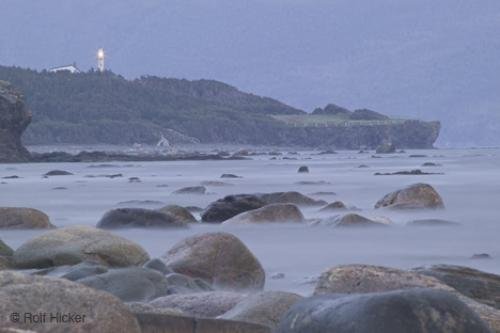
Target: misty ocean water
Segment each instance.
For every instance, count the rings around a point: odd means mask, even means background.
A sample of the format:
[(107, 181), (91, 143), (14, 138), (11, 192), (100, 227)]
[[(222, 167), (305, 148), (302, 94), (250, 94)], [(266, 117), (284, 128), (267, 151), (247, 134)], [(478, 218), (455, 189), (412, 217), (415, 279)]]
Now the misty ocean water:
[[(395, 226), (389, 228), (363, 229), (337, 229), (330, 226), (318, 226), (283, 224), (251, 226), (235, 226), (196, 224), (185, 230), (132, 229), (112, 231), (142, 245), (152, 257), (161, 256), (178, 241), (190, 235), (213, 231), (225, 231), (237, 235), (257, 257), (266, 270), (266, 290), (285, 290), (308, 294), (312, 291), (314, 279), (323, 271), (334, 265), (356, 263), (373, 264), (404, 268), (435, 264), (451, 264), (464, 265), (500, 274), (500, 149), (474, 149), (470, 150), (410, 150), (400, 154), (384, 155), (378, 158), (352, 151), (343, 151), (330, 155), (320, 155), (316, 152), (302, 151), (297, 154), (284, 153), (273, 161), (270, 155), (253, 156), (251, 160), (210, 161), (138, 162), (7, 164), (0, 165), (0, 177), (18, 175), (20, 179), (0, 179), (0, 205), (30, 207), (40, 209), (48, 214), (53, 224), (59, 227), (74, 225), (95, 225), (106, 211), (120, 207), (159, 208), (167, 204), (206, 207), (209, 203), (229, 194), (286, 191), (297, 191), (328, 202), (339, 200), (361, 209), (360, 215), (389, 218)], [(417, 211), (395, 212), (387, 210), (374, 209), (374, 204), (387, 193), (416, 182), (424, 182), (433, 185), (444, 199), (446, 210), (418, 212)], [(44, 231), (23, 230), (9, 231), (1, 230), (0, 237), (13, 248)], [(223, 180), (229, 186), (207, 186), (208, 193), (204, 195), (177, 195), (171, 193), (182, 187), (199, 185), (202, 181)], [(407, 227), (405, 222), (422, 218), (441, 218), (461, 223), (461, 227)], [(392, 172), (417, 169), (429, 172), (439, 172), (443, 175), (375, 176), (375, 172)], [(332, 216), (336, 213), (321, 214), (318, 207), (302, 209), (306, 218)], [(46, 172), (55, 169), (65, 170), (75, 174), (70, 176), (42, 177)], [(493, 259), (478, 260), (469, 258), (476, 253), (489, 253)], [(235, 179), (219, 179), (222, 173), (232, 173), (243, 177)], [(307, 174), (298, 174), (297, 168), (306, 164), (311, 171)], [(120, 178), (87, 177), (118, 173), (124, 174)], [(438, 167), (421, 167), (424, 162), (439, 163)], [(130, 183), (128, 177), (139, 177), (142, 182)], [(279, 272), (286, 276), (280, 280), (271, 277)], [(313, 182), (312, 185), (296, 184), (303, 181)], [(335, 192), (336, 194), (320, 194), (316, 192)], [(425, 155), (425, 157), (410, 157), (410, 155)], [(281, 159), (286, 156), (297, 160)], [(363, 164), (369, 168), (359, 168)]]

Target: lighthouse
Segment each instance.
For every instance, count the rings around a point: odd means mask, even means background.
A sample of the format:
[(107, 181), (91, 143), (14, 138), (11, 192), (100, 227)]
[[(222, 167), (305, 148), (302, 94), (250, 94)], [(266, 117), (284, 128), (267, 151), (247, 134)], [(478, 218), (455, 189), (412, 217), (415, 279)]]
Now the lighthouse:
[(99, 48), (97, 52), (97, 67), (99, 72), (104, 72), (105, 68), (105, 53), (103, 48)]

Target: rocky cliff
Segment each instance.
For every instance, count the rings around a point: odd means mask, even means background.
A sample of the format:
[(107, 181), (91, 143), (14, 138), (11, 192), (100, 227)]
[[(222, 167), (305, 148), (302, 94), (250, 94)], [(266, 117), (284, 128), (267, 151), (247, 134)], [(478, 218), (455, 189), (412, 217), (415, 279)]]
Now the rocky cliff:
[(30, 154), (23, 146), (21, 142), (21, 136), (23, 132), (29, 124), (31, 120), (31, 114), (25, 108), (21, 95), (16, 91), (6, 82), (0, 80), (0, 163), (11, 162), (27, 162), (30, 158)]

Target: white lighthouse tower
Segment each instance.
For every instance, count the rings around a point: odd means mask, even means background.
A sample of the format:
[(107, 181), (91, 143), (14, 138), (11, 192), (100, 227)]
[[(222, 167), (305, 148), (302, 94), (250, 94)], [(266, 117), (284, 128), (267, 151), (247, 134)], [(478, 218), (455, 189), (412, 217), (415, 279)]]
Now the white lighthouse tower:
[(97, 67), (99, 72), (104, 72), (105, 68), (105, 53), (103, 48), (99, 48), (97, 52)]

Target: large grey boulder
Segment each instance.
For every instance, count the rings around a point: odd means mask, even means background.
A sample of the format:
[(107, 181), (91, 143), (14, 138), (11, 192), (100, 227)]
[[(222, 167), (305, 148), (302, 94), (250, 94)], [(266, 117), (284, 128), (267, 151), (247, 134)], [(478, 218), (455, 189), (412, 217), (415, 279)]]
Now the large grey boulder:
[(299, 192), (293, 191), (286, 192), (276, 192), (270, 193), (260, 194), (260, 199), (264, 201), (266, 204), (285, 203), (294, 204), (298, 206), (323, 206), (327, 204), (327, 202), (323, 200), (317, 200), (307, 196)]
[(375, 208), (407, 209), (437, 209), (444, 208), (444, 204), (442, 199), (438, 192), (430, 185), (422, 183), (418, 183), (390, 193), (386, 195), (376, 203)]
[(237, 293), (225, 291), (212, 291), (208, 292), (187, 294), (174, 294), (158, 298), (148, 303), (155, 308), (162, 308), (177, 309), (181, 311), (185, 314), (197, 317), (203, 317), (214, 318), (225, 313), (232, 308), (243, 299), (245, 295)]
[[(117, 332), (130, 333), (141, 333), (140, 328), (135, 317), (122, 302), (115, 297), (107, 293), (89, 288), (83, 285), (66, 280), (36, 276), (31, 276), (11, 271), (0, 271), (0, 328), (14, 328), (30, 330), (40, 333), (74, 333), (86, 332), (99, 333)], [(73, 314), (73, 319), (78, 321), (64, 323), (48, 320), (50, 314)], [(48, 313), (46, 323), (36, 323), (29, 320), (29, 314)], [(20, 319), (18, 323), (14, 323), (10, 318), (11, 313), (18, 313)]]
[(114, 209), (106, 213), (97, 224), (98, 228), (108, 229), (127, 228), (186, 228), (187, 225), (186, 221), (181, 220), (170, 214), (161, 211), (139, 208), (117, 208), (119, 209)]
[(160, 212), (165, 213), (175, 218), (175, 220), (184, 223), (196, 223), (197, 221), (196, 219), (191, 213), (188, 209), (178, 205), (168, 205), (159, 209)]
[(229, 219), (241, 213), (251, 210), (263, 207), (266, 203), (257, 196), (249, 194), (239, 194), (237, 195), (229, 195), (210, 204), (204, 211), (201, 216), (203, 222), (215, 223), (219, 223)]
[(302, 296), (293, 293), (278, 291), (268, 291), (264, 292), (261, 292), (254, 295), (248, 296), (227, 312), (217, 318), (260, 324), (274, 329), (278, 324), (284, 314), (288, 311), (291, 306), (303, 298)]
[(299, 208), (292, 204), (270, 204), (258, 209), (251, 210), (237, 215), (228, 220), (224, 221), (223, 224), (247, 224), (270, 223), (300, 223), (304, 222), (304, 217)]
[(141, 301), (149, 301), (167, 294), (168, 290), (168, 282), (164, 275), (157, 271), (140, 267), (128, 267), (126, 268), (112, 269), (105, 273), (91, 276), (77, 280), (77, 282), (92, 288), (108, 292), (126, 302)]
[(24, 131), (31, 122), (31, 113), (26, 110), (24, 103), (23, 96), (8, 83), (4, 81), (0, 81), (0, 163), (15, 162), (28, 162), (31, 158), (30, 154), (22, 144), (21, 137)]
[(344, 333), (430, 333), (492, 333), (487, 325), (470, 309), (454, 295), (444, 291), (429, 289), (412, 289), (378, 293), (372, 293), (348, 296), (330, 295), (305, 299), (295, 304), (285, 315), (275, 333), (323, 333), (327, 332)]
[(434, 265), (429, 267), (424, 267), (413, 269), (418, 273), (434, 277), (443, 283), (457, 290), (461, 293), (481, 303), (500, 309), (500, 276), (467, 267), (452, 265)]
[(39, 210), (30, 208), (18, 207), (0, 207), (0, 229), (49, 229), (54, 227), (50, 222), (49, 218), (46, 214)]
[(162, 258), (166, 265), (176, 272), (207, 281), (209, 284), (217, 288), (234, 289), (247, 289), (258, 290), (263, 288), (265, 280), (265, 273), (261, 265), (257, 259), (245, 245), (235, 236), (231, 234), (222, 232), (214, 232), (197, 235), (184, 239), (173, 246)]
[(22, 245), (14, 252), (13, 261), (16, 268), (42, 268), (65, 265), (74, 265), (84, 261), (95, 261), (108, 266), (124, 267), (128, 266), (141, 265), (149, 259), (149, 256), (143, 248), (135, 243), (106, 231), (86, 226), (73, 226), (64, 228), (53, 230), (38, 236), (28, 241)]
[(461, 301), (465, 303), (479, 315), (496, 332), (500, 332), (500, 311), (494, 308), (478, 302), (460, 293), (455, 289), (445, 284), (433, 277), (415, 272), (380, 266), (366, 265), (340, 265), (329, 269), (321, 274), (314, 291), (314, 295), (320, 295), (340, 293), (346, 294), (380, 292), (390, 291), (402, 289), (427, 288), (442, 290), (455, 294)]

